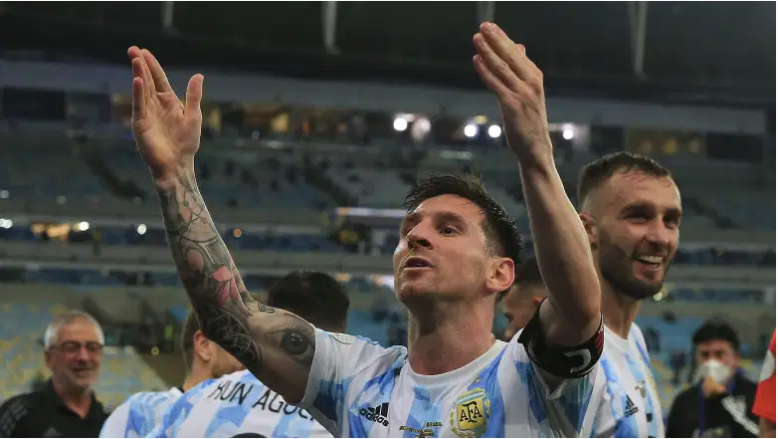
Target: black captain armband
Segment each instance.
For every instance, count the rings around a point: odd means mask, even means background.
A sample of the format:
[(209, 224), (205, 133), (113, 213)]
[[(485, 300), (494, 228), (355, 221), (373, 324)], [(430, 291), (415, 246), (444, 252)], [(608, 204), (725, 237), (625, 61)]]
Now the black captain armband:
[(549, 346), (546, 342), (544, 334), (541, 327), (539, 306), (532, 318), (520, 335), (517, 341), (525, 346), (530, 359), (541, 369), (555, 376), (563, 378), (579, 378), (589, 373), (602, 355), (604, 342), (604, 327), (602, 317), (598, 330), (589, 340), (575, 347)]

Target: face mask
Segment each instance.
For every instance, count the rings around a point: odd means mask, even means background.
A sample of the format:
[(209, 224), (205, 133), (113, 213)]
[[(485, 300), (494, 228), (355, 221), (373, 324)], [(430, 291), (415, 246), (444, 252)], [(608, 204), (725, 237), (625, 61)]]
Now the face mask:
[(698, 367), (698, 368), (695, 374), (695, 381), (700, 381), (709, 375), (717, 384), (723, 385), (727, 383), (733, 372), (730, 368), (718, 360), (710, 359)]

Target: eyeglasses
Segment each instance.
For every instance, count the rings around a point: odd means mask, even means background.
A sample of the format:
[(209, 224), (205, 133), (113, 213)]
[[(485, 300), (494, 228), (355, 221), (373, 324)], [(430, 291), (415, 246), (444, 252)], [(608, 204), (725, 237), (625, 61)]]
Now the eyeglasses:
[(74, 355), (80, 352), (83, 346), (91, 354), (98, 354), (102, 353), (103, 349), (103, 345), (97, 342), (88, 342), (84, 343), (73, 341), (65, 341), (54, 347), (53, 348), (57, 349), (68, 355)]

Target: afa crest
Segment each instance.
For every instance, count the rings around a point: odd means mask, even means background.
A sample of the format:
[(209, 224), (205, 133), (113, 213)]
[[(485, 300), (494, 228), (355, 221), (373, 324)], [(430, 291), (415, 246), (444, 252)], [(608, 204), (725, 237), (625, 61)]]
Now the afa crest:
[(480, 437), (485, 434), (490, 413), (490, 402), (483, 388), (476, 388), (465, 393), (459, 396), (455, 402), (453, 410), (450, 413), (450, 426), (453, 433), (462, 438), (471, 438)]

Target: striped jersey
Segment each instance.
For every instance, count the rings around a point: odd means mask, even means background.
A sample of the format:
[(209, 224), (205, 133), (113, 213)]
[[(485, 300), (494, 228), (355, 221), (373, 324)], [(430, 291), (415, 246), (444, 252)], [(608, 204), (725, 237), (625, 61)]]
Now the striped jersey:
[(169, 407), (161, 423), (148, 437), (164, 437), (168, 438), (189, 437), (215, 438), (220, 437), (257, 437), (296, 438), (301, 437), (328, 438), (333, 437), (305, 411), (289, 404), (278, 394), (270, 390), (249, 372), (242, 370), (201, 384), (189, 390)]
[(365, 338), (316, 330), (316, 342), (313, 362), (304, 398), (299, 406), (306, 407), (335, 437), (568, 437), (589, 436), (593, 426), (596, 403), (604, 393), (604, 378), (598, 366), (583, 378), (564, 380), (551, 391), (517, 339), (517, 333), (509, 344), (498, 341), (483, 355), (459, 369), (437, 375), (420, 375), (411, 370), (404, 347), (384, 348)]
[(139, 392), (131, 396), (114, 410), (105, 422), (100, 433), (100, 438), (131, 438), (144, 437), (152, 431), (161, 421), (164, 413), (170, 404), (183, 394), (175, 387), (163, 392)]
[(599, 437), (632, 438), (636, 437), (659, 438), (665, 437), (665, 429), (658, 391), (653, 374), (645, 340), (639, 327), (633, 323), (630, 329), (628, 339), (624, 339), (606, 327), (604, 352), (600, 364), (607, 381), (606, 393), (597, 410), (594, 436)]

